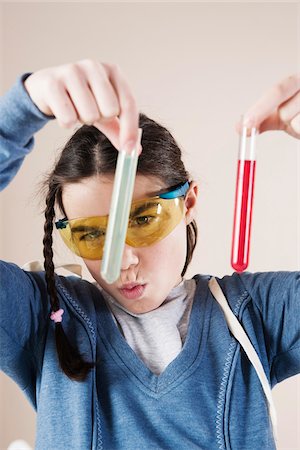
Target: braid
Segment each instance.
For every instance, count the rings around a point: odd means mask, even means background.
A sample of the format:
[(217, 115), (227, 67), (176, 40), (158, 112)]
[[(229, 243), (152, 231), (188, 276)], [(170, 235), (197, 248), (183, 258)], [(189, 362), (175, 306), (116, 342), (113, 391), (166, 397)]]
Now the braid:
[(45, 277), (46, 277), (47, 287), (48, 293), (50, 297), (50, 301), (52, 310), (55, 311), (59, 309), (59, 303), (55, 287), (54, 267), (53, 260), (53, 252), (52, 247), (53, 241), (52, 237), (53, 227), (53, 221), (55, 214), (54, 210), (55, 194), (51, 193), (51, 188), (50, 186), (48, 197), (47, 195), (46, 202), (45, 216), (44, 233), (43, 246)]
[[(55, 214), (54, 207), (56, 190), (50, 182), (49, 187), (49, 191), (46, 199), (45, 218), (43, 247), (45, 275), (47, 286), (47, 291), (49, 295), (52, 312), (58, 311), (59, 307), (59, 302), (55, 285), (55, 281), (52, 244), (53, 221)], [(87, 378), (88, 372), (96, 365), (92, 362), (85, 362), (76, 348), (72, 346), (67, 337), (60, 322), (56, 322), (55, 325), (55, 335), (56, 345), (60, 366), (64, 373), (71, 379), (78, 381), (83, 381)]]
[(184, 276), (189, 265), (192, 259), (192, 256), (197, 243), (198, 231), (197, 225), (194, 219), (186, 228), (187, 236), (187, 254), (185, 264), (183, 270), (181, 274), (182, 278)]

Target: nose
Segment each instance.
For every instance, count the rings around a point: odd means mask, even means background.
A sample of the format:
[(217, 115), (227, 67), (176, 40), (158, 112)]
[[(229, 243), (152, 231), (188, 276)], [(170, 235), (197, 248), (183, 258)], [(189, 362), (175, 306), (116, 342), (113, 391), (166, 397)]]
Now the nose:
[(139, 259), (136, 253), (136, 249), (126, 244), (125, 245), (123, 255), (122, 257), (121, 270), (125, 270), (129, 269), (130, 266), (138, 264), (139, 260)]

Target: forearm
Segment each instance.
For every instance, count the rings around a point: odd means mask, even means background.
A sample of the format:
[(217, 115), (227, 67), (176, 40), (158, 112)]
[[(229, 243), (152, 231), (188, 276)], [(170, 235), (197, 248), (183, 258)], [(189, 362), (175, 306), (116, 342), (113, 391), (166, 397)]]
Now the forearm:
[(0, 190), (3, 190), (17, 173), (25, 157), (32, 149), (34, 145), (34, 134), (42, 128), (52, 117), (45, 115), (34, 105), (25, 88), (23, 82), (30, 74), (25, 74), (18, 78), (15, 84), (0, 99)]

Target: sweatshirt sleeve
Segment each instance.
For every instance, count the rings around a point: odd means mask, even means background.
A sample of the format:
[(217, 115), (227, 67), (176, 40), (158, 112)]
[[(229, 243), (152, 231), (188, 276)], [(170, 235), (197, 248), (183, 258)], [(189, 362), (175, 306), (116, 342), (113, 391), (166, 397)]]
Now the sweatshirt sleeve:
[(274, 272), (258, 273), (252, 274), (247, 272), (239, 275), (246, 288), (252, 298), (254, 305), (257, 308), (263, 324), (263, 331), (269, 354), (269, 359), (271, 374), (278, 383), (289, 377), (300, 373), (300, 271), (290, 272)]
[(32, 273), (23, 270), (15, 264), (2, 261), (0, 262), (0, 369), (16, 382), (29, 396), (34, 404), (34, 397), (35, 381), (42, 364), (46, 332), (49, 325), (50, 303), (48, 300), (46, 285), (43, 272)]
[(48, 116), (41, 112), (32, 101), (24, 86), (24, 82), (31, 73), (26, 73), (18, 78), (14, 85), (0, 99), (0, 190), (4, 189), (14, 177), (20, 168), (25, 157), (32, 149), (34, 145), (34, 134), (44, 126), (49, 120), (54, 119), (54, 116)]

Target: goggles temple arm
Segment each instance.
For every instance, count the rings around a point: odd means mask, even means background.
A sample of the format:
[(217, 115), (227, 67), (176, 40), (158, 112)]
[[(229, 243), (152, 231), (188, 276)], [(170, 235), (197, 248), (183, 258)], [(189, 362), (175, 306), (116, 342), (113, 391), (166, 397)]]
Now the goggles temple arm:
[(181, 185), (177, 188), (167, 192), (159, 195), (160, 198), (167, 199), (173, 199), (179, 197), (184, 196), (188, 190), (189, 186), (189, 181), (186, 181), (185, 183)]

